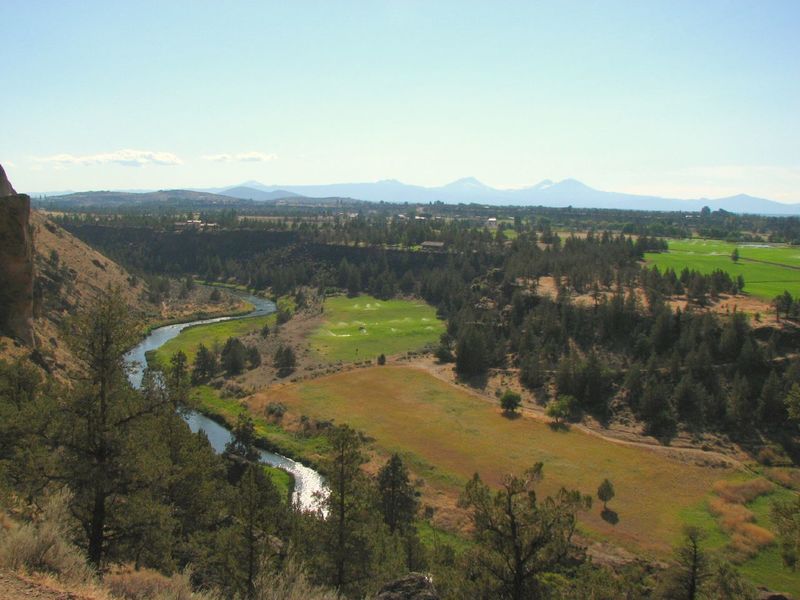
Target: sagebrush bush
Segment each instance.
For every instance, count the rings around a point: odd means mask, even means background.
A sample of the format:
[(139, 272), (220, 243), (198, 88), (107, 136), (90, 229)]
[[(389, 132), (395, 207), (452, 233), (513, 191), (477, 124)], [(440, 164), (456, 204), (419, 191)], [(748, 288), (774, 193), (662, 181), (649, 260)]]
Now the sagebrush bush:
[(252, 600), (341, 600), (340, 596), (333, 590), (315, 585), (310, 581), (302, 564), (296, 560), (288, 559), (277, 573), (268, 563), (264, 564), (260, 570), (255, 582), (255, 593)]
[(719, 481), (712, 486), (717, 497), (711, 499), (709, 506), (710, 512), (717, 517), (722, 528), (731, 535), (731, 540), (727, 547), (734, 562), (741, 562), (756, 555), (763, 548), (773, 543), (775, 536), (769, 531), (755, 523), (755, 514), (743, 505), (762, 495), (771, 492), (775, 486), (767, 480), (762, 478), (752, 480), (743, 482), (733, 482)]
[(0, 566), (13, 570), (54, 574), (61, 582), (88, 583), (94, 579), (94, 571), (87, 565), (85, 555), (71, 542), (69, 533), (71, 524), (68, 509), (69, 495), (65, 492), (60, 492), (51, 496), (45, 504), (42, 513), (30, 522), (14, 525), (0, 527)]
[(122, 568), (106, 575), (103, 582), (114, 596), (126, 600), (212, 600), (213, 596), (193, 592), (190, 581), (191, 573), (188, 569), (168, 577), (154, 570), (144, 569)]
[(764, 494), (771, 492), (774, 488), (774, 484), (763, 478), (755, 479), (741, 482), (719, 481), (714, 484), (713, 489), (716, 494), (729, 502), (737, 504), (745, 504)]

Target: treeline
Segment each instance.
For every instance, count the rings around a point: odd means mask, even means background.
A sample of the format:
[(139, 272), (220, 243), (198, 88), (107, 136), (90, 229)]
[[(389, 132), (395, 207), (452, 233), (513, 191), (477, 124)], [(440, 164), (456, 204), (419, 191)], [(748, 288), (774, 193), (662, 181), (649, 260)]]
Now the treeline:
[[(353, 295), (366, 292), (385, 299), (398, 294), (417, 295), (434, 304), (448, 325), (437, 355), (446, 360), (454, 357), (458, 371), (465, 376), (483, 373), (489, 368), (519, 367), (521, 383), (540, 391), (543, 401), (549, 400), (544, 390), (554, 389), (577, 398), (579, 409), (609, 420), (623, 411), (645, 421), (652, 433), (669, 438), (681, 427), (725, 431), (742, 438), (755, 427), (779, 435), (784, 414), (782, 399), (796, 376), (791, 362), (781, 359), (788, 349), (776, 332), (771, 340), (757, 339), (744, 315), (721, 317), (690, 310), (745, 288), (746, 281), (720, 270), (707, 274), (685, 269), (678, 273), (640, 265), (645, 252), (665, 250), (664, 240), (643, 235), (636, 238), (605, 232), (561, 239), (543, 225), (543, 232), (520, 232), (513, 241), (500, 243), (486, 231), (464, 228), (453, 240), (461, 251), (433, 253), (344, 245), (293, 242), (279, 247), (271, 232), (222, 232), (218, 235), (134, 233), (142, 239), (154, 238), (157, 243), (135, 247), (130, 253), (154, 269), (174, 257), (182, 272), (214, 261), (240, 282), (271, 287), (274, 293), (287, 293), (305, 285), (325, 291), (342, 289)], [(691, 309), (684, 311), (670, 309), (669, 299), (686, 294)], [(552, 296), (537, 289), (543, 277), (551, 277), (556, 289)], [(261, 237), (273, 248), (257, 254)], [(124, 234), (116, 242), (130, 249)], [(793, 303), (779, 313), (793, 315)], [(577, 303), (576, 295), (587, 295), (590, 300)]]
[(114, 227), (137, 226), (172, 231), (176, 223), (199, 216), (203, 221), (214, 222), (229, 228), (287, 231), (302, 226), (310, 231), (319, 230), (320, 241), (360, 240), (365, 242), (378, 239), (377, 243), (414, 244), (431, 238), (444, 222), (462, 221), (481, 228), (489, 217), (497, 218), (501, 227), (508, 226), (518, 231), (530, 231), (547, 223), (551, 228), (566, 231), (609, 230), (626, 234), (683, 238), (693, 235), (736, 242), (760, 241), (800, 243), (800, 219), (793, 217), (773, 217), (758, 215), (744, 215), (706, 208), (696, 212), (673, 212), (603, 209), (508, 206), (497, 207), (475, 204), (450, 205), (439, 202), (425, 204), (360, 202), (349, 199), (308, 200), (303, 203), (288, 204), (266, 203), (231, 199), (226, 206), (176, 199), (150, 204), (131, 205), (119, 203), (106, 206), (95, 203), (84, 206), (64, 200), (37, 200), (35, 206), (59, 212), (58, 221), (71, 224), (99, 221)]
[[(356, 599), (375, 592), (382, 583), (414, 570), (431, 573), (443, 599), (616, 598), (690, 598), (680, 590), (699, 589), (712, 598), (755, 598), (754, 590), (726, 563), (710, 557), (696, 531), (688, 530), (670, 569), (658, 574), (636, 563), (613, 571), (593, 564), (574, 540), (578, 515), (591, 507), (591, 498), (563, 488), (550, 498), (535, 494), (544, 471), (539, 463), (523, 474), (506, 476), (498, 490), (492, 490), (476, 475), (467, 483), (458, 503), (472, 521), (472, 541), (461, 551), (445, 541), (424, 542), (418, 531), (423, 512), (406, 466), (398, 455), (391, 456), (372, 477), (362, 469), (368, 458), (361, 434), (345, 426), (331, 428), (326, 435), (322, 468), (328, 488), (316, 511), (302, 512), (285, 499), (258, 460), (257, 440), (253, 421), (242, 413), (223, 455), (215, 455), (204, 433), (192, 434), (178, 412), (188, 404), (189, 371), (178, 353), (161, 373), (147, 372), (140, 392), (128, 384), (123, 354), (135, 339), (136, 329), (118, 296), (101, 297), (88, 312), (71, 320), (69, 346), (82, 363), (81, 373), (68, 388), (46, 380), (24, 361), (0, 365), (0, 498), (21, 517), (32, 519), (26, 543), (12, 550), (23, 566), (58, 573), (68, 551), (59, 545), (59, 553), (42, 552), (65, 539), (81, 547), (93, 568), (101, 575), (114, 565), (124, 563), (169, 574), (190, 567), (193, 587), (227, 598), (266, 598), (277, 581), (289, 597), (298, 581), (310, 581)], [(39, 509), (54, 498), (66, 503), (69, 510), (57, 532), (43, 533), (35, 524), (44, 518)], [(604, 502), (614, 495), (609, 483), (604, 481), (597, 493)], [(0, 547), (7, 549), (7, 531), (0, 528)], [(318, 592), (304, 586), (309, 598), (323, 596)]]

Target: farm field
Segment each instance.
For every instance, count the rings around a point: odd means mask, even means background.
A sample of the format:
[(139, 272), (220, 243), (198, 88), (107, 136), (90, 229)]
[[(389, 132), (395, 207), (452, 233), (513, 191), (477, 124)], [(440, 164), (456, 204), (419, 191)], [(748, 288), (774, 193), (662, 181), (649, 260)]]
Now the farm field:
[[(678, 273), (685, 267), (707, 273), (717, 269), (722, 269), (733, 276), (742, 275), (745, 281), (744, 292), (769, 301), (787, 289), (793, 296), (800, 295), (800, 248), (759, 244), (737, 244), (714, 240), (684, 240), (669, 240), (669, 251), (665, 253), (647, 253), (645, 257), (648, 263), (656, 265), (661, 269), (672, 268)], [(738, 248), (740, 259), (737, 264), (731, 260), (730, 256), (734, 248)]]
[(574, 430), (565, 432), (552, 430), (547, 424), (529, 418), (507, 419), (494, 407), (464, 390), (441, 381), (419, 369), (386, 366), (369, 368), (337, 374), (310, 381), (276, 386), (250, 399), (250, 409), (259, 415), (268, 402), (283, 402), (293, 413), (349, 424), (372, 437), (383, 450), (400, 452), (423, 478), (455, 495), (476, 470), (489, 483), (497, 485), (505, 472), (521, 472), (539, 460), (545, 463), (542, 493), (552, 494), (564, 485), (594, 496), (599, 483), (606, 476), (613, 482), (618, 494), (608, 506), (619, 514), (616, 526), (602, 520), (598, 503), (580, 518), (586, 533), (608, 538), (626, 547), (664, 555), (679, 537), (685, 509), (703, 505), (715, 481), (736, 475), (732, 469), (706, 468), (670, 460), (656, 452), (617, 444)]
[(325, 300), (323, 316), (325, 320), (310, 336), (311, 349), (322, 358), (331, 361), (353, 361), (376, 358), (381, 353), (388, 355), (421, 349), (437, 342), (446, 325), (436, 317), (434, 308), (421, 301), (395, 300), (382, 301), (370, 296), (363, 295), (353, 298), (337, 296)]

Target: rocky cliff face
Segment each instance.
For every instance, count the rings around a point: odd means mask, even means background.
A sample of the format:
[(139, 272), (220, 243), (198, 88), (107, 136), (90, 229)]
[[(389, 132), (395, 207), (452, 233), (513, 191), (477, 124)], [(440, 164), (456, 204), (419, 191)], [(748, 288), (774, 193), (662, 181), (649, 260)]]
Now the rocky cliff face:
[(23, 194), (17, 194), (8, 180), (4, 171), (0, 165), (0, 333), (19, 339), (29, 346), (35, 346), (35, 337), (33, 331), (33, 285), (34, 281), (33, 262), (33, 243), (30, 225), (30, 198)]

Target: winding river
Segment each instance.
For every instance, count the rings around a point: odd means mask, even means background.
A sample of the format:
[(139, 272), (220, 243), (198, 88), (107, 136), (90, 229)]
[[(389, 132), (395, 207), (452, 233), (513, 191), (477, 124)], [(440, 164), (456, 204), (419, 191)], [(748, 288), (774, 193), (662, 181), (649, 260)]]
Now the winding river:
[[(242, 298), (254, 305), (254, 310), (246, 315), (220, 317), (164, 326), (151, 331), (149, 335), (126, 355), (126, 359), (131, 368), (129, 378), (133, 386), (138, 389), (141, 385), (146, 362), (146, 353), (157, 349), (180, 333), (183, 329), (192, 326), (272, 314), (276, 309), (275, 304), (268, 300), (250, 295), (241, 294)], [(259, 450), (262, 462), (289, 472), (294, 478), (294, 501), (302, 510), (313, 510), (317, 508), (316, 495), (325, 492), (324, 480), (318, 472), (284, 456), (263, 450)], [(229, 429), (196, 411), (183, 411), (183, 416), (193, 432), (204, 431), (215, 451), (221, 453), (232, 437)]]

